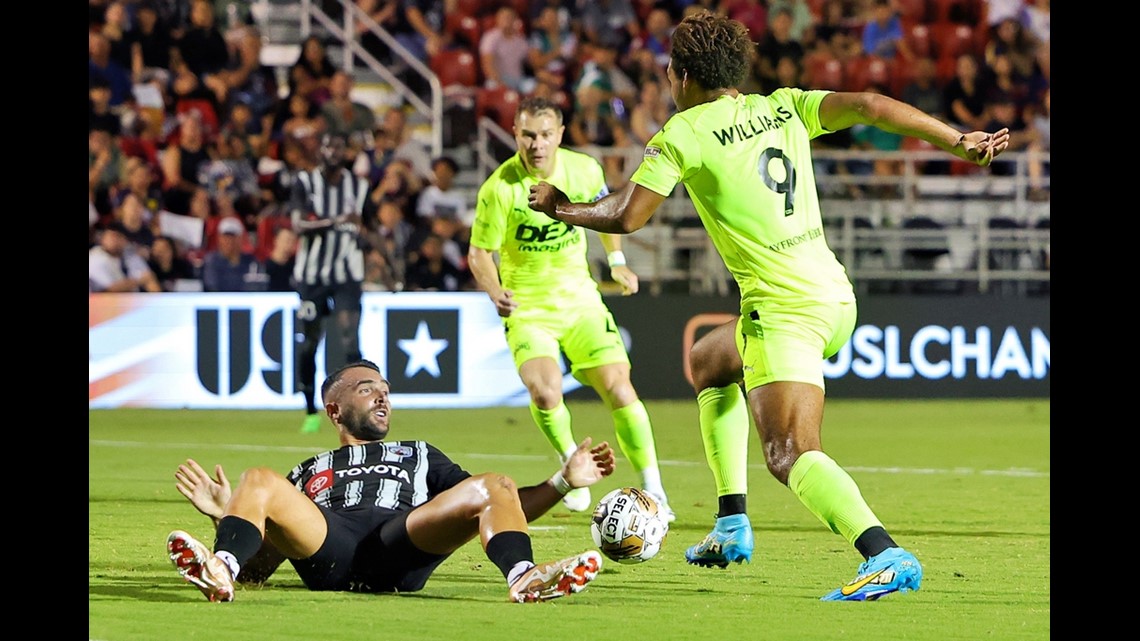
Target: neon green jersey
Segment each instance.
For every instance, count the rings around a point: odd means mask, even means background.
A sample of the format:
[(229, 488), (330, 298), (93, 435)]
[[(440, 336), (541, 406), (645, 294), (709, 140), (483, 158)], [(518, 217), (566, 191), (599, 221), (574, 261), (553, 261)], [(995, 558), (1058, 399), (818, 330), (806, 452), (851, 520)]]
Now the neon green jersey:
[[(503, 287), (513, 291), (521, 307), (558, 306), (568, 298), (583, 296), (600, 297), (597, 284), (588, 267), (586, 230), (553, 219), (528, 207), (529, 188), (541, 180), (529, 173), (517, 153), (497, 168), (479, 188), (470, 242), (481, 249), (499, 252), (499, 272)], [(558, 187), (574, 202), (591, 202), (608, 193), (601, 164), (588, 155), (560, 147), (556, 152), (553, 174), (546, 181)]]
[(769, 95), (752, 94), (726, 95), (675, 114), (647, 144), (643, 160), (630, 180), (661, 195), (669, 196), (678, 182), (684, 184), (709, 236), (740, 288), (742, 309), (750, 309), (763, 300), (833, 302), (854, 300), (853, 288), (842, 265), (825, 241), (809, 141), (825, 132), (818, 118), (819, 104), (828, 92), (782, 88)]

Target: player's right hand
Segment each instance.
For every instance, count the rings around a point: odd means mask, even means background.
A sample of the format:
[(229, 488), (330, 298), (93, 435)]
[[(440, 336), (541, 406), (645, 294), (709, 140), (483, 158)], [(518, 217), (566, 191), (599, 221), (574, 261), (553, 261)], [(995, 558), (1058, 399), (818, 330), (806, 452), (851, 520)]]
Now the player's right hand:
[(495, 304), (497, 312), (500, 317), (509, 317), (514, 310), (518, 308), (518, 302), (513, 299), (513, 292), (504, 288), (497, 297), (491, 298)]

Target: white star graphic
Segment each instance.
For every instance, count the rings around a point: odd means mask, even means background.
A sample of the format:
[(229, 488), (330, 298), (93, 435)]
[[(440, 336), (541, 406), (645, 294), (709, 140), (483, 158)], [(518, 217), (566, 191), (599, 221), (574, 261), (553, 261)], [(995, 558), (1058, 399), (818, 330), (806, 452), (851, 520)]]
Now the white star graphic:
[(398, 347), (408, 355), (408, 361), (405, 371), (405, 377), (410, 378), (421, 370), (425, 370), (435, 378), (439, 378), (440, 372), (437, 356), (448, 347), (449, 341), (445, 339), (432, 339), (426, 321), (420, 321), (416, 331), (414, 339), (401, 339), (397, 341)]

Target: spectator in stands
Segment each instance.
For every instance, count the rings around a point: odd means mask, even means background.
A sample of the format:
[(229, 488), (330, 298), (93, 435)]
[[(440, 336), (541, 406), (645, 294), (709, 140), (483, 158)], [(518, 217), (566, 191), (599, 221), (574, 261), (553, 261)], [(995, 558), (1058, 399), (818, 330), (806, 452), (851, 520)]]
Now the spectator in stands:
[(1049, 190), (1044, 183), (1045, 176), (1049, 174), (1049, 163), (1044, 160), (1041, 153), (1050, 151), (1050, 89), (1046, 87), (1040, 105), (1032, 107), (1029, 111), (1029, 124), (1033, 134), (1033, 139), (1028, 148), (1028, 172), (1030, 184), (1029, 199), (1035, 201), (1047, 201), (1049, 197)]
[(803, 81), (803, 75), (801, 61), (791, 56), (782, 56), (777, 60), (776, 69), (776, 81), (778, 86), (783, 87), (787, 87), (806, 88)]
[(98, 31), (91, 31), (89, 35), (89, 82), (93, 81), (98, 77), (103, 79), (110, 88), (111, 94), (109, 102), (109, 106), (113, 109), (132, 100), (132, 79), (128, 68), (117, 62), (111, 56), (111, 44), (106, 35)]
[(943, 96), (943, 88), (938, 85), (935, 62), (931, 57), (923, 56), (915, 59), (911, 65), (912, 75), (902, 88), (900, 94), (901, 100), (941, 120), (946, 120)]
[(101, 216), (109, 216), (111, 211), (111, 198), (113, 189), (117, 187), (122, 175), (126, 159), (110, 132), (104, 129), (91, 128), (89, 132), (89, 194)]
[[(391, 34), (398, 25), (398, 16), (402, 9), (400, 0), (354, 0), (357, 7), (373, 20), (383, 29)], [(372, 32), (371, 26), (367, 21), (358, 19), (354, 23), (356, 35), (364, 49), (382, 64), (388, 64), (392, 61), (390, 47), (379, 37)]]
[(241, 135), (219, 136), (209, 150), (213, 159), (206, 164), (205, 168), (207, 184), (211, 197), (217, 199), (225, 191), (234, 201), (234, 208), (248, 221), (262, 208), (261, 189), (253, 158)]
[(354, 77), (343, 70), (336, 70), (329, 81), (330, 98), (320, 107), (320, 114), (324, 119), (327, 132), (342, 136), (347, 140), (371, 140), (376, 121), (375, 115), (372, 109), (363, 103), (353, 99), (352, 92), (355, 85)]
[(176, 70), (182, 64), (205, 84), (209, 76), (220, 72), (225, 68), (229, 59), (229, 52), (223, 35), (216, 23), (215, 9), (211, 0), (191, 0), (190, 9), (190, 22), (188, 27), (176, 41), (176, 59), (171, 66)]
[(504, 86), (524, 94), (531, 92), (536, 82), (533, 76), (527, 73), (526, 64), (529, 52), (529, 45), (524, 33), (522, 20), (513, 6), (506, 4), (496, 9), (493, 26), (482, 34), (478, 48), (480, 66), (487, 88), (494, 88)]
[[(1035, 139), (1035, 134), (1023, 118), (1014, 96), (999, 89), (993, 89), (988, 93), (986, 111), (988, 118), (985, 127), (996, 126), (1009, 129), (1009, 144), (1006, 151), (1011, 152), (1023, 151), (1027, 150)], [(1010, 159), (1003, 162), (999, 159), (990, 166), (990, 174), (1000, 176), (1011, 176), (1016, 175), (1017, 171), (1016, 163)], [(986, 131), (996, 131), (987, 127)]]
[(1021, 17), (1022, 28), (1037, 42), (1037, 62), (1045, 80), (1049, 81), (1050, 17), (1050, 0), (1028, 0), (1024, 7)]
[(103, 22), (100, 32), (106, 37), (110, 46), (110, 58), (127, 70), (131, 70), (131, 57), (129, 41), (125, 38), (130, 22), (130, 17), (126, 10), (122, 0), (111, 0), (106, 3)]
[(265, 290), (267, 277), (260, 264), (252, 253), (243, 250), (242, 241), (244, 226), (241, 220), (235, 217), (224, 217), (218, 224), (217, 247), (205, 253), (201, 270), (201, 276), (204, 292), (248, 292)]
[(1023, 26), (1018, 19), (1015, 17), (1002, 20), (993, 29), (991, 36), (984, 49), (984, 62), (988, 68), (994, 69), (997, 63), (997, 58), (1001, 55), (1007, 56), (1012, 66), (1013, 74), (1024, 79), (1034, 100), (1038, 100), (1048, 81), (1038, 63), (1038, 50), (1042, 47)]
[(214, 93), (202, 83), (200, 78), (185, 66), (181, 64), (174, 73), (170, 87), (171, 99), (174, 109), (174, 114), (180, 116), (191, 111), (197, 111), (203, 126), (204, 139), (208, 143), (217, 135), (220, 125), (221, 104)]
[[(449, 37), (444, 28), (449, 3), (444, 0), (409, 0), (402, 3), (392, 34), (395, 39), (414, 56), (421, 61), (426, 61), (449, 45)], [(397, 64), (397, 69), (402, 65)]]
[(454, 265), (443, 256), (443, 241), (438, 235), (430, 234), (423, 239), (419, 247), (416, 260), (408, 266), (405, 289), (409, 291), (459, 291), (461, 275)]
[(149, 78), (157, 78), (163, 85), (169, 81), (172, 54), (175, 44), (169, 25), (159, 15), (154, 0), (139, 0), (135, 5), (134, 20), (125, 37), (129, 44), (131, 55), (131, 70), (134, 83), (142, 82)]
[(613, 46), (619, 53), (628, 52), (631, 43), (642, 31), (635, 11), (630, 0), (594, 0), (589, 2), (580, 3), (579, 23), (584, 42), (599, 45)]
[(337, 69), (328, 56), (324, 42), (317, 35), (310, 35), (303, 40), (300, 54), (296, 62), (289, 69), (288, 92), (290, 96), (299, 93), (305, 94), (313, 103), (320, 105), (331, 95), (330, 84)]
[(223, 137), (234, 136), (241, 138), (252, 157), (257, 161), (269, 155), (269, 138), (266, 123), (255, 115), (254, 111), (248, 102), (243, 99), (237, 99), (230, 105), (227, 117), (222, 121), (219, 134)]
[[(769, 3), (762, 0), (719, 0), (718, 12), (742, 23), (748, 28), (750, 39), (754, 42), (759, 42), (767, 32), (769, 15)], [(666, 66), (667, 64), (668, 51), (666, 51)]]
[(376, 227), (369, 234), (369, 244), (379, 252), (390, 271), (388, 275), (391, 291), (401, 291), (405, 286), (409, 243), (415, 230), (414, 226), (408, 221), (398, 200), (381, 199), (378, 205)]
[(280, 226), (275, 229), (273, 237), (265, 241), (272, 243), (272, 247), (267, 257), (262, 262), (263, 269), (267, 277), (267, 291), (284, 292), (296, 292), (296, 283), (293, 277), (297, 249), (299, 240), (297, 233), (289, 226)]
[(362, 291), (398, 291), (392, 268), (387, 262), (383, 253), (377, 248), (369, 246), (365, 253), (365, 276), (362, 286)]
[(780, 9), (787, 9), (792, 17), (792, 23), (789, 32), (791, 38), (803, 44), (808, 36), (812, 26), (817, 21), (807, 0), (767, 0), (769, 14)]
[(271, 112), (278, 99), (278, 90), (276, 73), (273, 67), (261, 63), (262, 39), (260, 31), (252, 25), (241, 25), (228, 31), (232, 38), (228, 45), (229, 55), (226, 65), (221, 71), (208, 77), (205, 83), (215, 94), (224, 111), (237, 102), (243, 102), (251, 107), (257, 117), (262, 117)]
[(828, 55), (843, 60), (862, 54), (862, 41), (852, 35), (852, 24), (856, 18), (849, 14), (844, 0), (823, 0), (820, 17), (805, 35), (805, 39), (801, 44), (806, 49), (810, 48), (809, 55)]
[(162, 291), (161, 285), (145, 261), (132, 250), (125, 231), (120, 223), (114, 221), (101, 232), (98, 245), (89, 249), (89, 293), (158, 292)]
[(793, 18), (790, 10), (785, 7), (771, 13), (769, 27), (765, 35), (757, 44), (756, 74), (765, 93), (772, 91), (779, 87), (776, 72), (776, 65), (779, 59), (786, 56), (802, 62), (806, 52), (802, 44), (790, 36)]
[(175, 213), (188, 213), (190, 196), (198, 187), (206, 186), (199, 176), (210, 160), (204, 135), (202, 117), (196, 112), (192, 111), (180, 116), (176, 139), (161, 152), (159, 157), (162, 173), (163, 200), (167, 209)]
[(643, 49), (649, 51), (652, 55), (655, 63), (661, 70), (665, 70), (668, 66), (671, 43), (671, 35), (674, 25), (668, 11), (663, 8), (657, 8), (650, 11), (645, 21), (645, 27), (633, 40), (630, 45), (628, 55)]
[(132, 251), (145, 260), (149, 259), (150, 249), (156, 235), (145, 216), (145, 206), (137, 195), (130, 191), (124, 191), (119, 198), (113, 213), (115, 221), (119, 223), (132, 247)]
[(279, 140), (290, 139), (300, 141), (310, 141), (318, 139), (324, 133), (327, 122), (320, 116), (320, 110), (310, 99), (307, 95), (301, 92), (297, 92), (289, 97), (287, 102), (289, 114), (281, 123)]
[(642, 82), (640, 88), (639, 99), (630, 110), (630, 131), (634, 143), (643, 147), (648, 141), (664, 124), (672, 114), (671, 101), (666, 102), (666, 93), (662, 91), (662, 85), (656, 80), (650, 79)]
[(416, 201), (416, 227), (425, 228), (430, 226), (430, 221), (434, 218), (447, 215), (463, 220), (469, 225), (473, 216), (473, 203), (469, 204), (463, 192), (456, 188), (454, 182), (459, 170), (457, 162), (449, 156), (442, 156), (432, 160), (433, 180), (423, 188)]
[(532, 4), (532, 8), (538, 6), (539, 10), (532, 19), (529, 39), (528, 64), (533, 72), (538, 83), (546, 85), (555, 92), (568, 89), (570, 65), (575, 64), (578, 47), (578, 37), (569, 27), (569, 22), (560, 19), (560, 8), (555, 4)]
[(407, 116), (402, 106), (395, 105), (388, 108), (381, 118), (378, 129), (374, 133), (375, 147), (373, 153), (373, 182), (378, 182), (388, 164), (394, 159), (403, 159), (409, 162), (417, 178), (421, 181), (429, 180), (432, 175), (431, 156), (425, 145), (414, 138), (413, 133), (408, 125)]
[(99, 129), (109, 132), (114, 140), (118, 140), (122, 131), (122, 122), (120, 116), (111, 110), (111, 87), (106, 78), (101, 75), (94, 75), (89, 78), (89, 129)]
[(910, 50), (903, 36), (901, 19), (891, 4), (891, 0), (873, 0), (869, 14), (863, 28), (861, 39), (863, 53), (867, 55), (876, 56), (888, 59), (892, 59), (898, 56), (909, 60), (913, 58), (913, 54)]
[(169, 236), (160, 235), (155, 237), (151, 245), (148, 266), (160, 284), (163, 292), (182, 291), (184, 287), (178, 281), (197, 281), (199, 288), (201, 283), (196, 276), (194, 268), (190, 261), (181, 253), (175, 240)]
[(980, 130), (987, 123), (986, 104), (986, 90), (976, 57), (970, 54), (962, 54), (957, 58), (954, 76), (949, 80), (943, 90), (943, 98), (944, 110), (948, 123), (964, 131)]

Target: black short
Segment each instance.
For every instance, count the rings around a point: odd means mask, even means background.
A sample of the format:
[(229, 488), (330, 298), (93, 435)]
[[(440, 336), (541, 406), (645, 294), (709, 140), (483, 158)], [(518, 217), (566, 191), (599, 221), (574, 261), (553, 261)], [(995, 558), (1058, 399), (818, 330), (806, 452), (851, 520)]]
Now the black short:
[(290, 561), (307, 587), (315, 591), (321, 590), (367, 592), (410, 592), (422, 589), (433, 572), (449, 555), (430, 554), (417, 549), (409, 539), (406, 524), (408, 513), (372, 508), (335, 511), (319, 505), (329, 527), (325, 542), (315, 554), (307, 559)]
[(302, 302), (298, 310), (298, 318), (303, 321), (326, 317), (333, 311), (360, 311), (361, 307), (362, 292), (361, 283), (349, 282), (344, 284), (328, 285), (298, 285), (298, 293)]

